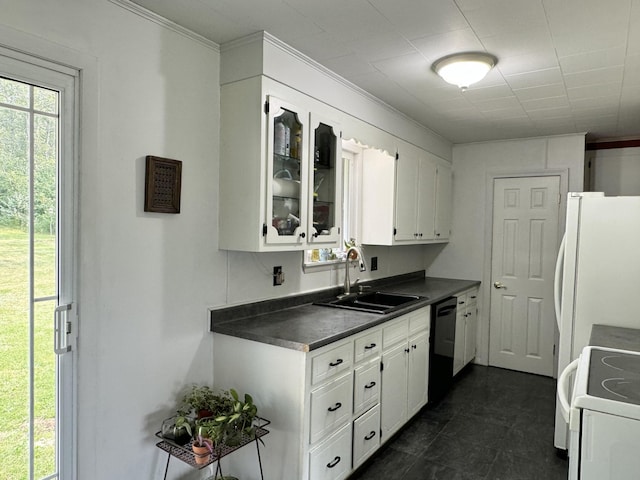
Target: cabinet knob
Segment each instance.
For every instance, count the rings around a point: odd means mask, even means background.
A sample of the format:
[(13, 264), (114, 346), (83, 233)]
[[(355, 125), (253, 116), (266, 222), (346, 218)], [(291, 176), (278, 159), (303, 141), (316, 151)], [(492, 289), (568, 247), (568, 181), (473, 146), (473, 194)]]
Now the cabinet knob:
[(436, 236), (440, 236), (440, 233), (436, 233)]
[(305, 232), (302, 232), (301, 234), (300, 232), (300, 236), (301, 238), (305, 238), (306, 236)]
[(409, 353), (410, 351), (409, 347), (408, 349), (407, 347), (404, 351), (406, 352), (404, 353)]
[(314, 238), (317, 238), (319, 235), (318, 231), (317, 233), (316, 231), (313, 235)]
[(419, 237), (423, 237), (423, 233), (421, 233), (420, 232)]
[(417, 345), (413, 344), (415, 345), (412, 345), (412, 349), (417, 349)]

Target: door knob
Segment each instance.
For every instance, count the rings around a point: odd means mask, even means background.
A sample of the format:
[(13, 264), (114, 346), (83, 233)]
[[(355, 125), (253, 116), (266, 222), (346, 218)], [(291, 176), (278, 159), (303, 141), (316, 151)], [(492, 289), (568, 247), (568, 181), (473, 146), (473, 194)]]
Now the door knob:
[(506, 289), (507, 287), (505, 285), (498, 281), (497, 281), (492, 285), (497, 289)]

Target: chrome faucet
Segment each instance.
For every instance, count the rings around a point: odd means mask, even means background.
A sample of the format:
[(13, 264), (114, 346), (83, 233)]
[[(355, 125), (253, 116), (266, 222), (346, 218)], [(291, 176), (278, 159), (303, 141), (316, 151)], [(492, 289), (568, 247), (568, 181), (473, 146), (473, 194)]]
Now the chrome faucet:
[[(352, 246), (347, 249), (346, 254), (345, 268), (344, 291), (344, 295), (349, 295), (351, 290), (352, 284), (351, 286), (349, 275), (350, 260), (349, 256), (353, 250), (358, 254), (358, 260), (360, 267), (361, 272), (368, 270), (366, 264), (362, 250), (356, 246)], [(355, 280), (354, 285), (357, 283), (359, 279)]]

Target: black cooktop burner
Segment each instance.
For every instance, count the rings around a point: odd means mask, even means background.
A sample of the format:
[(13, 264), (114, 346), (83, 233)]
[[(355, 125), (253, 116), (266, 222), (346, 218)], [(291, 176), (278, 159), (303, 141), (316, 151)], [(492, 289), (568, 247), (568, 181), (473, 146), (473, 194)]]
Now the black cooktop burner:
[(592, 349), (591, 354), (587, 394), (593, 396), (633, 404), (640, 405), (640, 355)]

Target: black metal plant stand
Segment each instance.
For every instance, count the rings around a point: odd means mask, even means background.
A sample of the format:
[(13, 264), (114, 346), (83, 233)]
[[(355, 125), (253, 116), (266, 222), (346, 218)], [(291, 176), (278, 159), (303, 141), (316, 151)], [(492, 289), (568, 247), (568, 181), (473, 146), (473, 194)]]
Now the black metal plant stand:
[(156, 432), (156, 436), (162, 440), (155, 445), (159, 448), (168, 453), (164, 476), (164, 480), (166, 480), (170, 461), (172, 457), (176, 457), (194, 468), (201, 469), (206, 467), (216, 462), (214, 478), (218, 475), (223, 476), (220, 460), (227, 455), (250, 443), (255, 442), (260, 472), (260, 478), (264, 480), (259, 444), (259, 439), (269, 433), (264, 427), (270, 424), (270, 421), (257, 416), (254, 425), (256, 428), (255, 436), (250, 436), (243, 434), (238, 445), (231, 446), (227, 445), (220, 445), (215, 447), (213, 452), (201, 455), (194, 453), (192, 449), (193, 441), (181, 446), (167, 439), (163, 438), (161, 432)]

